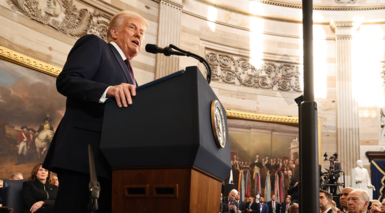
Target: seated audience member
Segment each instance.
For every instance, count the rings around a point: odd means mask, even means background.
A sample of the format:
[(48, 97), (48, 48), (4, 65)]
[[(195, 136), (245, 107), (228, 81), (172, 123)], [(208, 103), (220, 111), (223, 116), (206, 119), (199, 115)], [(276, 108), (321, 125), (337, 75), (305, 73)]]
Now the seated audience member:
[(364, 213), (367, 211), (369, 204), (369, 196), (367, 192), (363, 190), (359, 189), (355, 189), (349, 194), (348, 199), (348, 213)]
[(238, 193), (235, 197), (236, 205), (239, 212), (240, 213), (245, 213), (246, 211), (244, 202), (240, 200), (240, 196)]
[(340, 211), (337, 207), (336, 202), (333, 200), (332, 199), (331, 208), (332, 208), (334, 212), (336, 212)]
[(271, 201), (270, 201), (267, 203), (269, 208), (269, 213), (278, 213), (280, 209), (280, 205), (279, 202), (276, 201), (276, 197), (273, 193), (271, 196)]
[(381, 207), (381, 213), (385, 213), (385, 199), (383, 199)]
[(299, 211), (299, 205), (297, 203), (293, 203), (289, 208), (289, 213), (298, 213)]
[(41, 213), (52, 213), (55, 202), (56, 196), (58, 191), (58, 187), (54, 185), (49, 185), (47, 180), (49, 179), (49, 171), (43, 168), (42, 167), (42, 163), (38, 163), (32, 170), (31, 175), (28, 179), (30, 180), (23, 183), (22, 193), (25, 205), (26, 206), (25, 213), (29, 212), (36, 213), (34, 212)]
[(381, 211), (382, 204), (377, 200), (372, 200), (371, 202), (370, 213), (380, 213)]
[(220, 211), (218, 212), (223, 213), (228, 213), (229, 211), (228, 207), (224, 201), (223, 203), (223, 195), (221, 192), (220, 205)]
[(335, 213), (331, 207), (331, 203), (333, 196), (329, 192), (322, 190), (321, 190), (319, 194), (320, 204), (320, 209), (322, 213)]
[(269, 211), (268, 205), (264, 203), (264, 197), (260, 197), (259, 202), (258, 209), (259, 207), (260, 213), (268, 213)]
[(12, 175), (10, 179), (11, 180), (23, 180), (24, 179), (22, 174), (20, 173), (16, 173)]
[(56, 173), (51, 172), (50, 179), (49, 178), (49, 183), (50, 185), (54, 185), (58, 187), (59, 185), (59, 183), (58, 178)]
[(252, 196), (251, 195), (248, 199), (248, 203), (247, 201), (245, 208), (247, 213), (248, 212), (257, 212), (258, 210), (258, 205), (255, 201), (254, 203), (254, 197)]
[(236, 189), (232, 189), (229, 193), (228, 198), (227, 196), (224, 200), (225, 203), (228, 207), (228, 209), (230, 212), (231, 213), (235, 212), (236, 208), (237, 208), (235, 200), (235, 198), (238, 194), (238, 191)]
[(355, 189), (348, 187), (344, 188), (341, 192), (340, 201), (341, 208), (339, 212), (336, 213), (340, 213), (347, 212), (348, 202), (348, 198), (349, 194)]
[(285, 202), (281, 204), (281, 213), (289, 213), (289, 208), (291, 204), (292, 206), (291, 198), (291, 197), (292, 196), (288, 195), (285, 200)]

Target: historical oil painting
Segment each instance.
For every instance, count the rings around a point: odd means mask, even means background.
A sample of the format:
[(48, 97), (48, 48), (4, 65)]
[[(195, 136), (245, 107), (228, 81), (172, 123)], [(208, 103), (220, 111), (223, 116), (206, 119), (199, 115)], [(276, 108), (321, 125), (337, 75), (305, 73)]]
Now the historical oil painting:
[(45, 74), (4, 60), (0, 60), (0, 179), (9, 179), (12, 174), (17, 173), (22, 173), (25, 179), (30, 176), (31, 169), (38, 162), (43, 162), (53, 136), (65, 111), (65, 97), (58, 93), (55, 86), (56, 78)]
[(232, 119), (228, 119), (229, 136), (230, 144), (232, 171), (232, 178), (235, 188), (240, 192), (241, 200), (245, 200), (248, 196), (257, 195), (264, 197), (265, 201), (269, 201), (272, 194), (276, 195), (278, 201), (282, 202), (288, 192), (289, 187), (295, 172), (295, 164), (298, 163), (299, 149), (298, 135), (299, 131), (298, 126), (293, 126), (289, 125), (263, 122)]

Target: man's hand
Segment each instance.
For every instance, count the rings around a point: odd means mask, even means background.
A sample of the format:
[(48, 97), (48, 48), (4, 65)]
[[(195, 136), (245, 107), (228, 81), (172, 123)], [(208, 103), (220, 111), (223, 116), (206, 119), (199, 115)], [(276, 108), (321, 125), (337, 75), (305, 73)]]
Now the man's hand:
[(114, 97), (119, 107), (123, 107), (121, 106), (127, 107), (132, 104), (132, 96), (136, 96), (136, 87), (133, 85), (125, 83), (121, 83), (120, 85), (112, 86), (108, 88), (106, 96), (107, 98), (111, 98)]
[(248, 212), (252, 212), (252, 210), (248, 208), (245, 210)]
[(35, 203), (34, 203), (31, 208), (30, 211), (33, 213), (37, 211), (37, 210), (41, 208), (44, 203), (44, 201), (39, 201)]
[(295, 188), (297, 186), (299, 182), (296, 182), (294, 186)]
[(381, 211), (381, 209), (375, 206), (372, 206), (370, 210), (370, 213), (380, 213)]

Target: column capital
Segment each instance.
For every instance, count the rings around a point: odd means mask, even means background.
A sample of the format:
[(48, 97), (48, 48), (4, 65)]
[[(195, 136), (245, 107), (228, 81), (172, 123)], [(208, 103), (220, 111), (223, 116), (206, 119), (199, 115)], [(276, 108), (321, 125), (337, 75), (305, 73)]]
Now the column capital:
[(330, 24), (330, 26), (335, 33), (335, 38), (338, 40), (348, 40), (352, 39), (353, 34), (357, 31), (358, 27), (361, 25), (361, 21), (336, 21), (332, 20)]
[(152, 0), (154, 1), (161, 4), (161, 3), (166, 4), (168, 4), (180, 9), (181, 11), (183, 8), (182, 1), (180, 0)]

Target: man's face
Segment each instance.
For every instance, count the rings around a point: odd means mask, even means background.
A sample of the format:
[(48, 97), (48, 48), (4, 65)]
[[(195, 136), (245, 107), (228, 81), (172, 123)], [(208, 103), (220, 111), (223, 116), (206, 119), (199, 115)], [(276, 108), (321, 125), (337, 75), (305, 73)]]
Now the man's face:
[(229, 194), (229, 200), (234, 200), (234, 199), (237, 194), (235, 191), (231, 191)]
[(286, 203), (290, 203), (291, 201), (291, 200), (288, 196), (286, 199)]
[(0, 188), (3, 188), (3, 182), (0, 182)]
[(49, 120), (45, 120), (45, 124), (49, 124)]
[(249, 197), (248, 199), (250, 203), (252, 203), (254, 199), (253, 197)]
[(363, 200), (361, 192), (357, 191), (353, 192), (351, 192), (348, 197), (348, 212), (351, 213), (357, 213), (366, 212), (369, 202)]
[(240, 196), (238, 195), (236, 195), (235, 198), (236, 201), (239, 201), (240, 200)]
[(24, 128), (22, 129), (24, 133), (27, 133), (28, 131), (28, 129), (26, 128)]
[(347, 199), (351, 191), (352, 193), (353, 189), (349, 188), (344, 188), (341, 193), (340, 202), (341, 206), (346, 209), (347, 209)]
[(385, 212), (385, 199), (384, 199), (381, 206), (381, 213), (384, 212)]
[(371, 209), (370, 213), (371, 212), (378, 212), (376, 211), (371, 211), (373, 210), (379, 208), (377, 209), (381, 209), (381, 204), (378, 202), (372, 202)]
[(114, 42), (117, 43), (127, 58), (130, 60), (132, 59), (139, 54), (140, 50), (143, 40), (145, 32), (145, 30), (141, 23), (138, 19), (126, 17), (122, 17), (123, 20), (121, 25), (117, 27), (112, 27), (111, 30), (111, 36)]
[(262, 203), (264, 202), (264, 198), (262, 197), (260, 197), (259, 202)]
[(275, 195), (274, 195), (271, 197), (272, 201), (275, 201), (276, 199)]
[(321, 211), (322, 209), (323, 211), (329, 208), (330, 207), (330, 203), (331, 201), (327, 199), (327, 198), (325, 194), (326, 193), (320, 192), (319, 194), (320, 204)]

